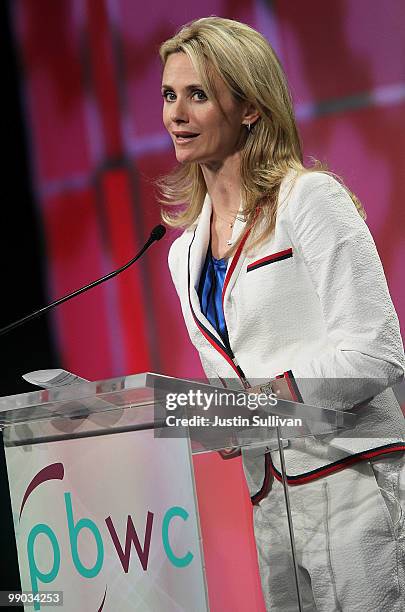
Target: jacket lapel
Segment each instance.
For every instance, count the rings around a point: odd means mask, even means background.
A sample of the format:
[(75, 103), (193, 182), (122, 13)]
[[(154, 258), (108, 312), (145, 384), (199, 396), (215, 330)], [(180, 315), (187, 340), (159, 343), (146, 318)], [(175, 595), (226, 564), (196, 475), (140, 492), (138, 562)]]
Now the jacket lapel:
[[(246, 258), (246, 253), (244, 247), (253, 226), (248, 226), (246, 222), (242, 221), (243, 216), (242, 211), (242, 202), (241, 202), (238, 215), (233, 228), (232, 241), (235, 242), (244, 234), (240, 243), (233, 257), (228, 261), (228, 267), (225, 279), (222, 297), (224, 312), (229, 296), (242, 268)], [(292, 188), (293, 180), (296, 174), (291, 168), (287, 173), (282, 182), (280, 188), (280, 193), (278, 199), (278, 206), (282, 205), (290, 191), (288, 187)], [(259, 212), (257, 209), (255, 220)]]
[[(200, 304), (197, 292), (202, 271), (206, 258), (210, 237), (210, 229), (212, 209), (211, 200), (207, 192), (203, 205), (202, 210), (196, 225), (195, 231), (190, 248), (189, 262), (190, 296), (191, 305), (195, 315), (219, 338), (217, 333), (201, 312)], [(245, 260), (245, 256), (243, 248), (249, 233), (246, 222), (243, 219), (241, 203), (238, 215), (234, 224), (232, 235), (232, 241), (236, 242), (245, 231), (245, 234), (237, 250), (234, 254), (228, 261), (227, 270), (224, 282), (223, 295), (222, 293), (224, 307)]]
[[(226, 346), (218, 333), (202, 313), (197, 291), (209, 244), (212, 206), (210, 198), (207, 193), (201, 213), (192, 235), (188, 250), (188, 299), (191, 317), (202, 335), (228, 363), (237, 375), (245, 388), (249, 385), (236, 361), (231, 349)], [(236, 240), (244, 230), (245, 232), (238, 248), (234, 255), (229, 261), (223, 289), (223, 298), (228, 296), (244, 261), (243, 248), (250, 230), (245, 230), (246, 224), (241, 220), (237, 220), (234, 225), (232, 239)]]
[[(210, 198), (209, 199), (208, 193), (205, 198), (201, 213), (196, 224), (195, 230), (190, 250), (189, 265), (190, 285), (191, 293), (194, 293), (193, 288), (195, 291), (195, 295), (193, 299), (198, 298), (197, 293), (200, 278), (206, 257), (210, 238), (210, 224), (212, 209)], [(199, 305), (197, 310), (200, 311)]]
[(204, 266), (210, 239), (210, 228), (212, 208), (211, 201), (209, 195), (207, 194), (204, 201), (201, 213), (198, 219), (189, 249), (188, 265), (189, 289), (189, 303), (192, 316), (197, 319), (202, 326), (222, 345), (222, 340), (217, 332), (201, 311), (200, 301), (197, 293), (202, 270)]
[(228, 266), (224, 282), (222, 297), (224, 312), (225, 314), (225, 308), (233, 287), (243, 266), (246, 257), (244, 248), (251, 230), (251, 227), (243, 220), (242, 209), (242, 205), (241, 205), (238, 216), (233, 227), (232, 242), (235, 242), (242, 236), (240, 244), (232, 257), (228, 260)]

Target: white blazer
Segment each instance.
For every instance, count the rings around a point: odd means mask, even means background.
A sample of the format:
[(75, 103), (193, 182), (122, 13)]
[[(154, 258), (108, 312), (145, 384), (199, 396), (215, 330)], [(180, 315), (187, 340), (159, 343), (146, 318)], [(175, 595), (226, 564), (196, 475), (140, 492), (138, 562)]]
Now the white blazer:
[[(300, 484), (358, 460), (397, 450), (405, 450), (405, 421), (391, 386), (403, 379), (405, 361), (398, 320), (389, 293), (382, 266), (372, 236), (345, 189), (331, 176), (318, 172), (298, 176), (290, 170), (281, 185), (275, 231), (255, 252), (246, 252), (250, 230), (242, 220), (236, 220), (233, 230), (233, 240), (244, 232), (243, 240), (228, 264), (223, 293), (223, 304), (231, 351), (227, 350), (219, 335), (201, 312), (197, 290), (210, 238), (211, 201), (207, 193), (198, 221), (173, 242), (169, 252), (169, 265), (191, 341), (198, 350), (205, 373), (213, 385), (229, 385), (229, 379), (237, 380), (243, 389), (245, 378), (252, 385), (281, 375), (286, 377), (294, 397), (309, 404), (340, 409), (353, 409), (359, 415), (354, 431), (319, 438), (315, 437), (291, 440), (285, 452), (288, 477), (291, 484)], [(267, 454), (264, 460), (265, 447), (258, 455), (244, 453), (244, 467), (252, 495), (263, 493), (265, 465), (279, 478), (278, 457), (276, 453)], [(336, 379), (347, 379), (342, 383), (336, 386)]]

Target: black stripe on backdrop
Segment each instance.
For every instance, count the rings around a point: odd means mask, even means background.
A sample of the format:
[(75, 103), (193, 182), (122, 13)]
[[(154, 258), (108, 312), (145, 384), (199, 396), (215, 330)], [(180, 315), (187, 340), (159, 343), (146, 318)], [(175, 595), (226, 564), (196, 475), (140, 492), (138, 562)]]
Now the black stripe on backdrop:
[[(13, 38), (12, 17), (13, 1), (0, 3), (3, 47), (3, 84), (2, 109), (5, 131), (2, 135), (3, 164), (2, 173), (2, 215), (0, 249), (1, 273), (0, 327), (46, 303), (44, 276), (44, 251), (39, 220), (37, 216), (29, 169), (28, 144), (23, 112), (24, 107), (20, 82), (22, 77), (19, 67), (18, 56)], [(30, 370), (58, 366), (56, 353), (52, 345), (47, 319), (41, 319), (0, 338), (0, 396), (28, 391), (33, 388), (21, 379), (21, 374)], [(0, 590), (20, 589), (19, 576), (3, 443), (0, 439)]]

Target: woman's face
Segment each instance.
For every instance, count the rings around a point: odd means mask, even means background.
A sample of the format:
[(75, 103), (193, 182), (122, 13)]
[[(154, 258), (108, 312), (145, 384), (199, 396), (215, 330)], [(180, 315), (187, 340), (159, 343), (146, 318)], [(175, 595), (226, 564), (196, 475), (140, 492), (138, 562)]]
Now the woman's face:
[(164, 68), (162, 80), (162, 94), (164, 98), (163, 109), (163, 122), (173, 141), (178, 163), (195, 162), (208, 164), (212, 163), (216, 164), (222, 162), (240, 148), (240, 143), (247, 131), (243, 121), (244, 106), (236, 101), (223, 81), (217, 77), (214, 80), (217, 94), (226, 118), (214, 100), (208, 99), (200, 83), (199, 77), (187, 55), (181, 51), (169, 55)]

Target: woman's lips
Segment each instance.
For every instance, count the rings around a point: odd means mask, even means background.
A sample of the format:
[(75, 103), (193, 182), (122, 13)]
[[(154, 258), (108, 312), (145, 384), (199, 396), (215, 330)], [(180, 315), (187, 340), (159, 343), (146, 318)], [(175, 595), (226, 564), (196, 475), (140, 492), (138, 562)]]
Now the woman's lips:
[(198, 134), (194, 135), (190, 135), (185, 137), (175, 135), (175, 139), (176, 143), (181, 144), (189, 143), (189, 142), (193, 140), (200, 135)]

